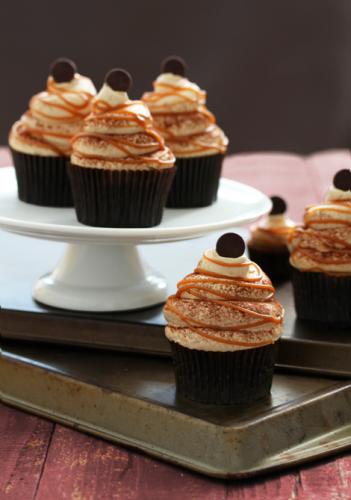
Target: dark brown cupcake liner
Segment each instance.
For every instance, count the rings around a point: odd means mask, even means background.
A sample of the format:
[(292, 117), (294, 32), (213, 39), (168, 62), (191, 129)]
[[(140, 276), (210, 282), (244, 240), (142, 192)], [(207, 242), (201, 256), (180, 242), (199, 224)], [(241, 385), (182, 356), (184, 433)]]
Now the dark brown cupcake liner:
[(217, 198), (217, 194), (224, 155), (222, 154), (199, 157), (181, 158), (176, 158), (176, 165), (177, 169), (172, 186), (170, 190), (167, 202), (167, 207), (174, 208), (187, 208), (208, 206), (215, 202)]
[(77, 218), (81, 223), (92, 226), (107, 227), (147, 227), (156, 226), (161, 222), (166, 201), (175, 171), (175, 167), (158, 170), (111, 170), (96, 168), (88, 168), (70, 164), (69, 169)]
[(52, 207), (73, 207), (73, 201), (71, 187), (67, 170), (67, 157), (59, 156), (43, 156), (26, 154), (11, 149), (12, 156), (15, 168), (18, 188), (18, 196), (21, 201), (31, 204)]
[(275, 251), (266, 251), (252, 247), (248, 244), (248, 250), (250, 259), (258, 264), (274, 283), (281, 283), (290, 279), (291, 272), (289, 259), (290, 255), (288, 248), (281, 248), (281, 250)]
[(229, 405), (246, 404), (268, 396), (271, 388), (276, 354), (276, 343), (267, 346), (231, 352), (211, 352), (188, 349), (174, 342), (170, 342), (172, 350), (175, 373), (177, 393), (178, 397), (189, 399), (197, 402), (215, 405)]
[(292, 279), (296, 312), (299, 319), (317, 322), (331, 328), (335, 327), (347, 328), (351, 327), (351, 277), (339, 277), (330, 275), (320, 272), (314, 272), (300, 271), (292, 266)]

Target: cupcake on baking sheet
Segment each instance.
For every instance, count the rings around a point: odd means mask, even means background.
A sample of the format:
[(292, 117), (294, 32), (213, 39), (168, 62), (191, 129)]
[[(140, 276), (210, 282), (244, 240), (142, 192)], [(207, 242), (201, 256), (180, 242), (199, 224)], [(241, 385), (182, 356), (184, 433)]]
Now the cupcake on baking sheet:
[(218, 405), (231, 405), (251, 402), (269, 395), (272, 381), (276, 350), (275, 344), (281, 335), (284, 310), (275, 298), (275, 290), (266, 274), (258, 266), (244, 255), (245, 247), (243, 239), (235, 233), (227, 233), (219, 238), (215, 249), (205, 251), (195, 271), (178, 283), (176, 294), (169, 297), (164, 308), (164, 314), (167, 322), (165, 334), (171, 345), (175, 369), (177, 392), (179, 396), (203, 403)]
[(304, 226), (295, 230), (290, 240), (292, 274), (292, 278), (296, 311), (298, 318), (305, 320), (313, 320), (331, 327), (351, 327), (351, 171), (346, 169), (337, 172), (323, 202), (319, 204), (307, 207), (304, 216)]
[(86, 225), (108, 227), (144, 227), (155, 226), (161, 222), (164, 208), (175, 171), (174, 163), (175, 159), (171, 151), (166, 147), (162, 138), (154, 128), (150, 112), (141, 101), (130, 101), (127, 92), (131, 84), (131, 78), (128, 72), (120, 69), (114, 69), (107, 74), (102, 88), (94, 100), (91, 113), (85, 120), (84, 130), (73, 138), (71, 162), (69, 168), (76, 211), (78, 220)]
[(287, 280), (290, 276), (290, 266), (289, 261), (290, 253), (288, 247), (288, 238), (293, 232), (296, 225), (293, 221), (286, 216), (287, 206), (286, 202), (281, 197), (275, 196), (271, 196), (272, 206), (270, 213), (257, 224), (252, 227), (250, 231), (250, 238), (248, 242), (248, 249), (250, 258), (258, 264), (270, 277), (273, 281), (280, 282)]
[(58, 207), (73, 206), (72, 194), (67, 171), (67, 163), (71, 150), (71, 138), (81, 130), (84, 118), (91, 112), (91, 101), (96, 92), (93, 84), (90, 79), (77, 73), (75, 64), (68, 59), (60, 58), (52, 64), (47, 82), (47, 89), (32, 97), (29, 103), (29, 110), (12, 126), (9, 136), (9, 141), (17, 177), (19, 199), (25, 202), (37, 205)]
[(155, 125), (176, 157), (177, 172), (167, 202), (167, 206), (175, 208), (200, 207), (210, 205), (216, 200), (223, 159), (228, 146), (228, 139), (216, 123), (215, 116), (206, 109), (206, 93), (185, 77), (186, 66), (183, 60), (178, 57), (170, 57), (163, 62), (161, 69), (161, 75), (153, 82), (154, 90), (144, 94), (142, 98), (149, 108), (155, 121)]

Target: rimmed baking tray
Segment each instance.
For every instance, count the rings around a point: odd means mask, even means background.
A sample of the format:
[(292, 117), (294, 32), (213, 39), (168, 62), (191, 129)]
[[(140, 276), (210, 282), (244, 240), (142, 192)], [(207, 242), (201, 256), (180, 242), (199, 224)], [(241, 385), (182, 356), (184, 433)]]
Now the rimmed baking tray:
[[(0, 337), (4, 339), (14, 339), (126, 351), (169, 356), (170, 351), (164, 335), (164, 321), (161, 306), (125, 313), (78, 313), (45, 307), (33, 301), (31, 294), (32, 285), (40, 274), (44, 274), (53, 268), (62, 251), (62, 245), (55, 243), (42, 241), (1, 233), (0, 248)], [(290, 283), (278, 288), (278, 296), (286, 309), (285, 332), (281, 342), (278, 360), (279, 366), (294, 370), (330, 376), (351, 377), (351, 331), (328, 331), (311, 324), (296, 321)], [(214, 234), (192, 241), (146, 246), (141, 249), (148, 261), (157, 263), (157, 267), (168, 279), (170, 292), (174, 291), (178, 280), (193, 270), (204, 249), (213, 246), (219, 234)]]
[(245, 407), (229, 408), (215, 408), (205, 405), (177, 401), (171, 361), (167, 359), (108, 352), (22, 344), (18, 343), (5, 343), (0, 361), (0, 388), (2, 401), (112, 441), (136, 448), (156, 457), (211, 476), (226, 478), (238, 478), (255, 475), (322, 457), (351, 447), (351, 384), (336, 380), (288, 374), (276, 374), (270, 398)]

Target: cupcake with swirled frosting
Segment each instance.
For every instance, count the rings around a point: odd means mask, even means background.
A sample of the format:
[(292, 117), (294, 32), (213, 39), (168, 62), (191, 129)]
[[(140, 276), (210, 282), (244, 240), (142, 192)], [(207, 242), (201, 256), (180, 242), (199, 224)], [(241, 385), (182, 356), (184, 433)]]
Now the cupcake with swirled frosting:
[(71, 138), (82, 129), (84, 120), (91, 111), (91, 102), (96, 92), (92, 81), (88, 78), (77, 73), (75, 64), (70, 60), (62, 58), (57, 60), (52, 64), (47, 82), (47, 89), (31, 98), (28, 111), (12, 126), (9, 136), (9, 142), (15, 167), (18, 186), (18, 193), (20, 200), (33, 204), (47, 206), (72, 206), (73, 202), (70, 184), (67, 172), (67, 161), (71, 152)]
[(287, 205), (283, 198), (276, 196), (271, 196), (272, 206), (270, 213), (250, 229), (250, 238), (248, 242), (248, 247), (250, 258), (258, 264), (270, 277), (275, 282), (281, 282), (287, 280), (290, 276), (290, 266), (289, 261), (290, 253), (288, 247), (288, 239), (296, 227), (296, 224), (286, 215)]
[(296, 229), (290, 239), (290, 247), (291, 253), (290, 260), (293, 270), (292, 277), (296, 310), (298, 318), (323, 323), (330, 327), (336, 326), (349, 328), (351, 324), (351, 182), (351, 171), (346, 169), (336, 173), (333, 180), (333, 184), (326, 194), (324, 202), (306, 207), (304, 218), (304, 226)]
[(164, 313), (167, 324), (165, 332), (172, 349), (175, 368), (177, 395), (206, 404), (227, 405), (251, 402), (269, 395), (271, 387), (277, 342), (281, 335), (284, 310), (275, 297), (275, 290), (270, 280), (260, 267), (245, 256), (245, 245), (243, 239), (235, 233), (227, 233), (219, 238), (215, 249), (205, 251), (195, 271), (178, 283), (176, 294), (169, 297), (164, 308)]
[(133, 101), (129, 99), (127, 92), (131, 84), (131, 78), (128, 72), (120, 69), (113, 69), (106, 75), (105, 82), (93, 102), (92, 111), (85, 121), (84, 130), (73, 138), (70, 171), (74, 199), (78, 220), (87, 225), (107, 227), (148, 227), (158, 225), (161, 221), (165, 204), (174, 175), (174, 156), (165, 144), (163, 139), (155, 129), (149, 109), (140, 101)]
[(216, 123), (215, 117), (206, 107), (206, 93), (185, 77), (185, 62), (179, 57), (170, 57), (164, 61), (161, 68), (162, 72), (155, 81), (153, 91), (144, 93), (142, 98), (149, 108), (155, 121), (155, 125), (176, 157), (177, 172), (167, 202), (167, 206), (175, 208), (198, 207), (210, 205), (216, 200), (223, 159), (228, 145), (228, 139)]

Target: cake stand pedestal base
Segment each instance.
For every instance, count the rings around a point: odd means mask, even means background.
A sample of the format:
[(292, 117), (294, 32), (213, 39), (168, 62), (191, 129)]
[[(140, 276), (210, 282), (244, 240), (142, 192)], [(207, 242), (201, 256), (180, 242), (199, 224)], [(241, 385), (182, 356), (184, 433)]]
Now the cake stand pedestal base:
[(46, 305), (70, 310), (103, 312), (108, 311), (120, 311), (144, 308), (164, 302), (167, 296), (167, 287), (166, 280), (156, 271), (143, 261), (136, 245), (69, 244), (62, 258), (53, 272), (39, 279), (33, 290), (33, 295), (36, 300)]

